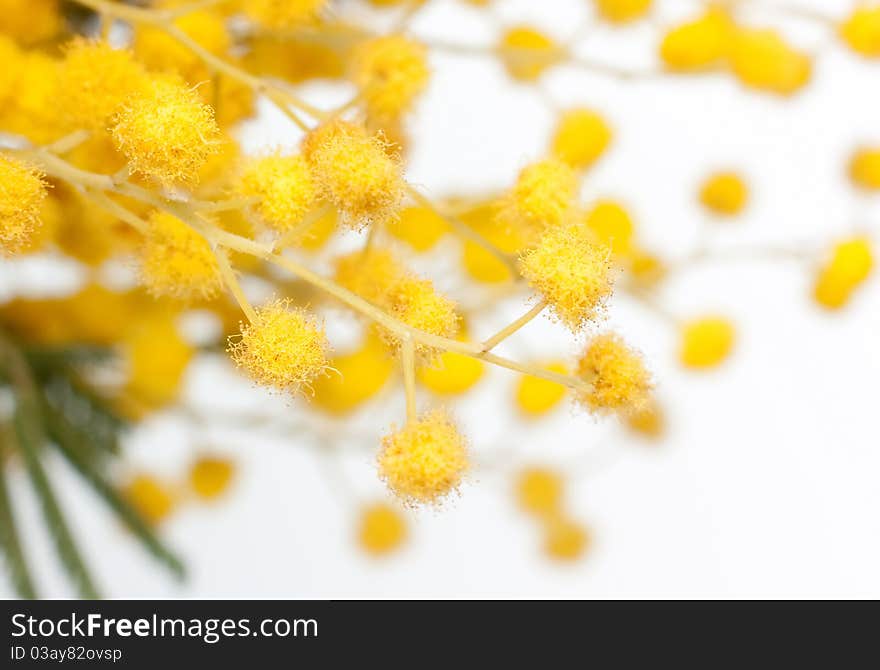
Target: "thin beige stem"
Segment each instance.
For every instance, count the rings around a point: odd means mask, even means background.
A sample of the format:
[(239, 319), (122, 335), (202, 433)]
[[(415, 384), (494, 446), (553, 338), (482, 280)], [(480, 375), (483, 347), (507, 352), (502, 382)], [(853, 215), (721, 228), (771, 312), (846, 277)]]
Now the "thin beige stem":
[(254, 323), (257, 318), (256, 312), (244, 293), (234, 271), (229, 263), (225, 250), (218, 250), (215, 253), (220, 273), (225, 283), (238, 304), (246, 316), (249, 322)]
[(483, 351), (489, 351), (519, 330), (539, 315), (547, 305), (546, 300), (541, 300), (523, 315), (511, 323), (500, 330), (494, 335), (484, 341), (482, 345)]
[(212, 202), (208, 201), (204, 202), (193, 202), (192, 205), (197, 211), (205, 213), (219, 212), (240, 209), (253, 205), (259, 202), (259, 197), (243, 197), (239, 198), (234, 198)]
[(115, 184), (111, 176), (94, 173), (79, 169), (61, 158), (43, 149), (21, 151), (19, 154), (39, 164), (42, 169), (47, 175), (85, 187), (103, 191), (110, 191), (115, 190)]
[(300, 222), (274, 242), (271, 248), (274, 251), (283, 249), (300, 240), (303, 234), (317, 222), (331, 211), (331, 205), (325, 205), (306, 214)]
[(91, 132), (87, 130), (82, 129), (73, 132), (43, 147), (42, 149), (51, 153), (63, 154), (68, 152), (80, 145), (91, 137)]
[(410, 197), (420, 205), (429, 209), (449, 224), (457, 235), (478, 245), (494, 256), (507, 267), (513, 277), (516, 277), (518, 273), (515, 261), (512, 257), (501, 250), (484, 237), (458, 219), (438, 209), (434, 203), (413, 187), (408, 186), (407, 191)]
[[(450, 339), (416, 329), (398, 320), (354, 293), (291, 259), (277, 253), (271, 248), (249, 239), (225, 231), (210, 222), (199, 219), (186, 202), (164, 200), (137, 186), (127, 182), (120, 184), (107, 175), (100, 175), (76, 168), (57, 156), (39, 150), (30, 152), (19, 152), (39, 162), (47, 174), (92, 191), (118, 193), (151, 205), (180, 219), (198, 231), (216, 245), (257, 257), (278, 266), (329, 295), (390, 331), (403, 340), (409, 337), (413, 342), (429, 347), (470, 356), (498, 366), (558, 383), (581, 392), (590, 389), (589, 381), (567, 375), (563, 375), (501, 357), (484, 350), (482, 344)], [(103, 194), (101, 202), (113, 209), (121, 219), (139, 230), (143, 229), (145, 223)], [(90, 196), (99, 196), (93, 192)]]
[(403, 372), (405, 389), (407, 422), (414, 422), (417, 418), (416, 386), (415, 375), (415, 342), (412, 336), (407, 336), (402, 339), (401, 356), (401, 361)]
[(573, 376), (557, 373), (531, 365), (521, 363), (487, 352), (473, 354), (464, 354), (492, 364), (518, 372), (554, 382), (580, 392), (589, 392), (592, 387), (590, 381)]
[(94, 191), (86, 189), (84, 192), (85, 197), (92, 201), (101, 208), (130, 225), (143, 235), (147, 235), (149, 231), (147, 222), (120, 204), (114, 201), (102, 191)]

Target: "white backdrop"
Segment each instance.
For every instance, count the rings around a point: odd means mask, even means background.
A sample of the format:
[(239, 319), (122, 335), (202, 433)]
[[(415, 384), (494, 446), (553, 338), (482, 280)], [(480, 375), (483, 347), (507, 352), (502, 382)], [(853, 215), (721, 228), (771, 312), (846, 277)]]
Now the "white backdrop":
[[(689, 374), (676, 367), (676, 335), (667, 323), (622, 297), (615, 298), (608, 321), (646, 354), (669, 414), (668, 438), (660, 445), (647, 446), (615, 425), (565, 408), (536, 426), (516, 426), (510, 400), (511, 375), (494, 370), (476, 393), (453, 405), (482, 457), (515, 448), (517, 461), (556, 464), (569, 473), (568, 509), (591, 527), (595, 543), (584, 560), (569, 566), (552, 565), (541, 555), (539, 530), (514, 508), (509, 471), (480, 472), (441, 510), (409, 513), (410, 543), (390, 560), (375, 561), (359, 554), (353, 541), (357, 502), (383, 495), (372, 465), (372, 447), (383, 427), (399, 419), (400, 399), (387, 398), (378, 424), (360, 416), (346, 429), (356, 437), (341, 443), (342, 454), (318, 447), (298, 428), (274, 436), (217, 425), (198, 435), (172, 415), (154, 417), (128, 441), (131, 462), (176, 477), (197, 448), (204, 446), (233, 456), (241, 468), (232, 493), (216, 506), (186, 508), (165, 526), (165, 535), (192, 567), (189, 582), (177, 585), (152, 563), (60, 462), (52, 468), (82, 547), (107, 595), (118, 597), (669, 597), (880, 596), (880, 452), (876, 409), (880, 362), (880, 284), (875, 276), (845, 311), (829, 316), (811, 303), (809, 273), (785, 261), (753, 260), (698, 267), (664, 288), (662, 302), (680, 317), (718, 311), (736, 320), (740, 335), (734, 357), (717, 371)], [(785, 20), (790, 37), (819, 54), (811, 87), (789, 101), (748, 92), (726, 77), (626, 83), (564, 67), (545, 77), (543, 89), (560, 106), (584, 104), (604, 112), (615, 128), (614, 148), (588, 175), (582, 197), (611, 196), (629, 204), (647, 246), (673, 257), (686, 255), (704, 232), (717, 248), (780, 244), (818, 246), (840, 234), (880, 228), (880, 200), (860, 199), (845, 183), (845, 159), (859, 142), (880, 142), (880, 65), (866, 65), (809, 24)], [(411, 124), (414, 145), (407, 177), (433, 195), (503, 187), (545, 147), (553, 115), (537, 91), (510, 83), (493, 61), (433, 54), (435, 77)], [(282, 416), (299, 417), (299, 411), (252, 388), (219, 360), (205, 359), (193, 366), (187, 378), (187, 401), (205, 407), (274, 408)], [(701, 177), (718, 166), (737, 168), (750, 177), (754, 199), (740, 222), (707, 226), (693, 199)], [(414, 24), (414, 33), (458, 42), (491, 43), (496, 27), (452, 0), (433, 2)], [(587, 53), (610, 62), (649, 63), (658, 27), (649, 23), (627, 30), (590, 29), (583, 41)], [(23, 476), (14, 482), (31, 558), (46, 594), (72, 595), (57, 567)], [(558, 0), (535, 3), (503, 0), (496, 14), (506, 23), (532, 20), (565, 39), (587, 17), (586, 2)], [(518, 357), (557, 351), (574, 354), (578, 346), (549, 322), (535, 323), (505, 349)], [(248, 148), (297, 142), (297, 134), (269, 109), (241, 135)], [(55, 280), (47, 264), (34, 259), (2, 268), (5, 291)], [(312, 86), (304, 94), (327, 105), (350, 94), (344, 87)], [(692, 12), (696, 2), (659, 0), (663, 15), (655, 24)], [(850, 3), (816, 0), (812, 5), (834, 15)], [(499, 322), (492, 317), (474, 325), (484, 333)], [(509, 304), (504, 313), (516, 316), (522, 305)]]

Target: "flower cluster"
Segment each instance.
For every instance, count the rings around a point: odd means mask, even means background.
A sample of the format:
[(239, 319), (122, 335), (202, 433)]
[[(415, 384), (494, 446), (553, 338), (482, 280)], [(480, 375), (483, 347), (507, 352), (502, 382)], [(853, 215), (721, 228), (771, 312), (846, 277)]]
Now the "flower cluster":
[[(646, 20), (661, 11), (652, 0), (593, 0), (591, 16), (613, 35), (632, 22), (665, 26), (649, 46), (655, 63), (645, 71), (592, 61), (581, 53), (578, 35), (566, 40), (542, 28), (499, 19), (487, 1), (470, 3), (497, 22), (496, 37), (482, 47), (418, 35), (410, 20), (429, 3), (371, 0), (372, 10), (395, 19), (354, 25), (346, 4), (320, 0), (250, 0), (126, 3), (107, 0), (0, 0), (0, 253), (6, 258), (41, 253), (54, 262), (60, 254), (82, 267), (88, 282), (64, 298), (14, 300), (0, 307), (0, 367), (20, 348), (42, 394), (52, 439), (72, 422), (55, 396), (60, 386), (117, 427), (179, 402), (189, 363), (225, 348), (231, 363), (253, 383), (281, 393), (319, 427), (338, 426), (365, 413), (394, 428), (370, 438), (376, 477), (405, 508), (436, 505), (465, 488), (483, 447), (456, 418), (455, 400), (508, 375), (510, 416), (531, 424), (551, 415), (568, 397), (579, 412), (616, 421), (644, 439), (663, 436), (666, 415), (654, 387), (653, 342), (605, 322), (619, 297), (662, 318), (675, 337), (673, 354), (688, 371), (715, 369), (737, 352), (737, 324), (719, 311), (681, 319), (665, 306), (661, 289), (688, 264), (712, 258), (711, 248), (672, 258), (654, 252), (640, 225), (645, 215), (626, 198), (596, 193), (602, 181), (593, 179), (627, 138), (614, 113), (589, 103), (552, 104), (547, 134), (495, 190), (439, 193), (437, 187), (417, 183), (411, 115), (442, 102), (445, 81), (432, 88), (436, 52), (491, 60), (518, 90), (533, 86), (552, 70), (585, 70), (618, 83), (701, 74), (731, 76), (755, 96), (789, 98), (818, 78), (813, 55), (778, 26), (753, 25), (737, 2), (712, 4), (673, 24)], [(149, 527), (169, 517), (183, 499), (215, 500), (234, 480), (234, 464), (218, 456), (201, 456), (181, 485), (138, 471), (129, 474), (114, 503), (135, 533), (157, 551)], [(848, 306), (872, 274), (872, 235), (854, 230), (810, 253), (784, 251), (811, 272), (812, 300), (828, 311)], [(533, 466), (517, 476), (514, 497), (542, 529), (547, 555), (565, 561), (582, 555), (591, 536), (566, 508), (562, 469)], [(708, 223), (734, 229), (760, 207), (760, 184), (735, 165), (711, 170), (684, 195)], [(407, 539), (407, 516), (393, 502), (377, 501), (362, 506), (356, 541), (370, 555), (389, 554)], [(880, 7), (864, 3), (828, 25), (853, 58), (880, 59)], [(868, 199), (880, 191), (880, 148), (868, 140), (851, 153), (845, 172), (854, 191)], [(562, 351), (506, 354), (508, 339), (522, 339), (538, 315), (580, 355)], [(80, 385), (78, 357), (96, 348), (114, 360)], [(217, 328), (202, 341), (186, 336), (183, 317), (207, 315)], [(282, 129), (258, 147), (251, 131), (268, 119)], [(120, 274), (131, 286), (114, 291), (99, 282)], [(318, 95), (329, 79), (345, 95), (337, 99)], [(0, 368), (0, 391), (13, 386), (13, 377)], [(491, 323), (513, 306), (523, 315)], [(114, 489), (94, 474), (103, 494)]]

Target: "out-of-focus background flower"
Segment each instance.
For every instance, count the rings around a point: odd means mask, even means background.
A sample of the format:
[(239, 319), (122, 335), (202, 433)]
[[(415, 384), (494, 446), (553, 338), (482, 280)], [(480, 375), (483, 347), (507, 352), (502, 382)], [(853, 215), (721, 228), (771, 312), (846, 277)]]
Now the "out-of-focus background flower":
[[(827, 311), (812, 298), (817, 268), (797, 254), (818, 258), (839, 239), (880, 233), (880, 195), (863, 195), (848, 181), (847, 164), (857, 146), (880, 144), (880, 65), (846, 50), (828, 26), (773, 9), (775, 0), (748, 2), (750, 19), (776, 28), (816, 58), (810, 84), (795, 96), (782, 98), (749, 91), (729, 77), (714, 75), (625, 80), (582, 68), (559, 66), (530, 87), (510, 80), (496, 60), (432, 49), (433, 80), (411, 119), (407, 179), (432, 196), (501, 191), (523, 165), (544, 155), (559, 110), (582, 105), (601, 112), (613, 129), (614, 143), (584, 179), (582, 201), (613, 197), (630, 210), (641, 244), (679, 268), (658, 289), (650, 304), (617, 293), (606, 321), (640, 349), (654, 374), (665, 420), (661, 439), (647, 439), (610, 418), (593, 418), (563, 402), (540, 420), (523, 417), (515, 402), (516, 374), (491, 368), (469, 394), (445, 401), (466, 430), (478, 465), (460, 492), (437, 509), (404, 510), (406, 541), (389, 556), (371, 557), (358, 545), (360, 516), (365, 506), (388, 498), (374, 468), (377, 439), (403, 412), (399, 388), (388, 388), (373, 404), (344, 421), (315, 414), (304, 403), (271, 396), (239, 375), (222, 354), (201, 354), (187, 367), (180, 406), (150, 416), (125, 437), (120, 476), (146, 471), (169, 482), (183, 482), (194, 459), (206, 454), (234, 465), (229, 487), (214, 501), (182, 504), (161, 523), (160, 534), (187, 562), (190, 577), (179, 583), (158, 567), (59, 457), (47, 462), (73, 530), (106, 596), (119, 597), (880, 597), (880, 507), (877, 388), (880, 377), (880, 287), (873, 276), (842, 310)], [(429, 43), (494, 44), (500, 26), (528, 23), (563, 41), (577, 35), (584, 57), (634, 70), (652, 65), (663, 28), (694, 14), (701, 4), (686, 0), (657, 0), (651, 19), (616, 28), (594, 22), (586, 0), (498, 1), (488, 15), (456, 0), (433, 0), (413, 18), (409, 32)], [(519, 509), (515, 494), (517, 476), (527, 466), (546, 466), (562, 474), (567, 514), (588, 528), (589, 544), (576, 562), (548, 559), (542, 527)], [(45, 596), (71, 596), (23, 472), (15, 470), (9, 480), (30, 563)], [(81, 280), (83, 270), (52, 255), (0, 263), (0, 297), (65, 295)], [(679, 362), (680, 332), (677, 321), (712, 314), (726, 317), (736, 326), (735, 348), (719, 367), (689, 370)], [(697, 192), (707, 175), (723, 168), (744, 175), (751, 195), (746, 209), (733, 220), (717, 220), (700, 208)], [(558, 324), (539, 318), (502, 348), (518, 359), (537, 360), (575, 354), (578, 347)], [(296, 145), (301, 137), (274, 108), (260, 104), (258, 117), (239, 129), (244, 150)], [(453, 293), (462, 287), (447, 269), (456, 257), (456, 241), (444, 238), (429, 266), (439, 286)], [(323, 83), (303, 86), (302, 97), (324, 107), (344, 102), (352, 93), (347, 84)], [(508, 299), (497, 313), (472, 320), (468, 329), (484, 334), (522, 312), (523, 302)], [(798, 7), (842, 17), (853, 5), (845, 0), (796, 0)], [(214, 326), (205, 314), (186, 316), (181, 329), (195, 342)], [(125, 266), (105, 269), (107, 282), (126, 282)], [(351, 336), (344, 324), (329, 333), (338, 343)]]

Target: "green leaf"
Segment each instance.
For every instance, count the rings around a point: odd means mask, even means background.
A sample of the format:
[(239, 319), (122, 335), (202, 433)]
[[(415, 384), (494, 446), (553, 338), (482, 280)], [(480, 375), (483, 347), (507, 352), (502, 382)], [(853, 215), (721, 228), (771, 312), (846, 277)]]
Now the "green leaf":
[[(14, 513), (6, 482), (7, 468), (0, 462), (0, 547), (4, 555), (12, 584), (19, 596), (26, 599), (36, 599), (37, 596), (20, 541), (15, 521)], [(8, 426), (2, 426), (0, 433), (4, 449), (12, 445), (8, 444), (14, 439)]]
[(33, 432), (27, 425), (34, 420), (26, 416), (26, 412), (19, 409), (15, 415), (14, 421), (19, 449), (22, 455), (33, 487), (41, 504), (42, 511), (60, 559), (74, 584), (82, 597), (96, 600), (99, 596), (58, 503), (37, 452), (39, 445)]
[(83, 384), (66, 375), (57, 375), (48, 379), (43, 386), (43, 393), (47, 405), (64, 418), (67, 423), (81, 434), (90, 436), (88, 440), (81, 441), (80, 445), (91, 460), (106, 454), (119, 454), (119, 434), (128, 424), (111, 412), (96, 393)]
[(180, 579), (185, 575), (185, 569), (179, 558), (166, 548), (148, 524), (105, 478), (96, 465), (82, 455), (88, 451), (79, 444), (88, 439), (65, 422), (65, 418), (48, 407), (46, 413), (51, 436), (55, 445), (67, 460), (154, 557), (163, 563)]
[(43, 429), (42, 404), (30, 369), (26, 360), (17, 346), (0, 331), (0, 367), (4, 368), (15, 394), (15, 409), (13, 417), (16, 438), (14, 442), (23, 459), (32, 485), (40, 502), (43, 514), (61, 562), (80, 594), (86, 598), (97, 598), (98, 594), (62, 512), (40, 459), (39, 450), (46, 444), (46, 437)]

